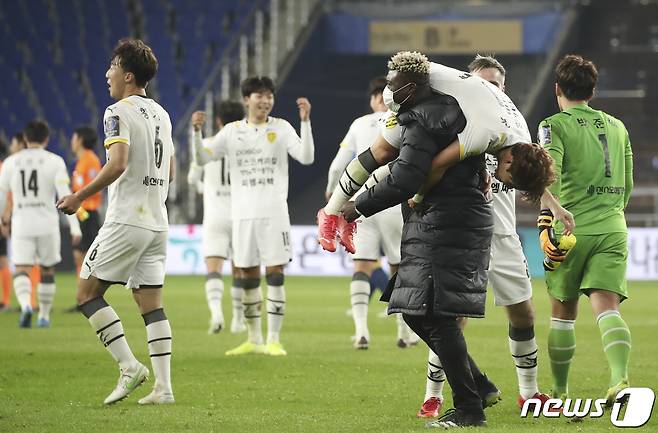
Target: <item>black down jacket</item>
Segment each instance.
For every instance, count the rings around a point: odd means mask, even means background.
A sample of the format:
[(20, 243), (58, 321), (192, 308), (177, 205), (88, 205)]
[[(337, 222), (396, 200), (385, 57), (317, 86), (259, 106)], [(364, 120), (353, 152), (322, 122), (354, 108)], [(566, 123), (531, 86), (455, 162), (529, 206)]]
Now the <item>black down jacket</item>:
[[(481, 155), (466, 159), (449, 169), (439, 183), (424, 196), (425, 211), (421, 214), (414, 212), (406, 212), (401, 245), (401, 261), (389, 303), (389, 313), (402, 313), (422, 316), (431, 311), (434, 315), (484, 317), (486, 290), (491, 238), (493, 229), (492, 206), (480, 189), (481, 174), (485, 158)], [(357, 198), (355, 205), (359, 212), (368, 216), (399, 203), (403, 203), (417, 192), (428, 174), (433, 157), (458, 137), (455, 135), (464, 129), (466, 121), (456, 100), (449, 95), (434, 95), (398, 115), (398, 122), (403, 128), (403, 140), (398, 160), (392, 166), (390, 176)]]

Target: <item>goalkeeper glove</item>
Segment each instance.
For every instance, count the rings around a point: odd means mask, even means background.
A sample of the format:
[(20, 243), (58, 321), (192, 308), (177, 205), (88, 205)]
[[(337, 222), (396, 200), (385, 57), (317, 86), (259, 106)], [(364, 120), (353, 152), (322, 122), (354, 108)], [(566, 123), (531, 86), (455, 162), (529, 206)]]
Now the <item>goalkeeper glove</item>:
[(539, 237), (541, 249), (548, 259), (554, 262), (558, 262), (559, 263), (565, 260), (566, 256), (566, 252), (559, 249), (553, 226), (553, 215), (551, 211), (547, 209), (542, 209), (537, 219), (537, 224), (539, 231)]

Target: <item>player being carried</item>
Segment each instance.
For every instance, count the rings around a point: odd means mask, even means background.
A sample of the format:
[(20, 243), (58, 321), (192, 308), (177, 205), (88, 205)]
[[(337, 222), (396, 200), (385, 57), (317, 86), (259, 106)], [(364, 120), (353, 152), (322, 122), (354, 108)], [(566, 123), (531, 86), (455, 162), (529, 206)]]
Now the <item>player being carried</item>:
[[(287, 355), (279, 339), (285, 310), (284, 267), (291, 260), (290, 223), (287, 204), (288, 188), (288, 155), (305, 165), (311, 165), (314, 159), (314, 146), (310, 120), (311, 105), (305, 97), (297, 99), (301, 124), (301, 139), (288, 121), (269, 116), (274, 104), (274, 83), (269, 77), (251, 77), (242, 82), (241, 89), (244, 102), (247, 108), (247, 117), (243, 120), (228, 124), (214, 137), (210, 139), (207, 147), (202, 144), (201, 129), (205, 121), (205, 114), (201, 112), (193, 113), (192, 123), (196, 132), (194, 141), (196, 162), (202, 165), (227, 155), (230, 169), (231, 187), (231, 216), (233, 223), (233, 261), (242, 274), (244, 294), (243, 298), (244, 312), (248, 333), (248, 340), (234, 349), (227, 351), (226, 355), (238, 355), (250, 353), (265, 353), (271, 355)], [(260, 288), (261, 265), (266, 266), (268, 329), (267, 346), (263, 341), (261, 326), (262, 294)]]
[[(71, 193), (69, 187), (70, 182), (65, 163), (60, 156), (45, 150), (49, 140), (49, 129), (47, 123), (40, 121), (32, 121), (27, 124), (23, 132), (27, 148), (12, 155), (5, 160), (0, 173), (0, 215), (4, 212), (7, 201), (7, 194), (10, 190), (12, 195), (11, 241), (13, 260), (16, 268), (14, 276), (14, 289), (21, 308), (20, 327), (25, 328), (31, 327), (32, 312), (31, 297), (32, 287), (28, 275), (34, 264), (39, 264), (41, 269), (41, 278), (37, 288), (39, 311), (38, 327), (50, 327), (50, 313), (53, 303), (56, 289), (55, 280), (55, 265), (61, 261), (60, 246), (59, 216), (56, 208), (53, 204), (57, 197), (63, 197)], [(81, 237), (80, 228), (76, 217), (67, 217), (71, 230), (73, 245), (77, 245)]]
[[(224, 326), (224, 318), (222, 310), (222, 299), (224, 291), (224, 285), (221, 274), (224, 262), (230, 257), (231, 253), (232, 222), (230, 217), (231, 213), (230, 180), (228, 162), (226, 156), (200, 167), (192, 160), (188, 176), (188, 183), (195, 188), (202, 184), (199, 189), (203, 194), (203, 252), (207, 269), (205, 288), (207, 303), (211, 314), (209, 334), (219, 333)], [(232, 271), (233, 280), (231, 289), (232, 307), (231, 333), (239, 333), (245, 330), (242, 300), (243, 292), (243, 280), (234, 265)], [(223, 101), (215, 106), (215, 123), (217, 130), (221, 130), (225, 125), (244, 118), (244, 107), (241, 102), (231, 101)], [(210, 138), (205, 138), (204, 145), (209, 144)]]
[[(567, 222), (567, 230), (572, 227), (569, 216), (545, 189), (552, 180), (543, 167), (546, 155), (544, 150), (531, 142), (526, 121), (508, 96), (494, 85), (475, 75), (435, 63), (430, 63), (429, 77), (431, 89), (453, 96), (458, 102), (468, 122), (455, 141), (434, 158), (430, 175), (419, 193), (430, 188), (437, 183), (448, 168), (463, 159), (486, 152), (496, 156), (500, 162), (496, 173), (506, 186), (521, 190), (531, 201), (538, 201), (542, 195), (558, 219)], [(346, 222), (340, 215), (342, 206), (352, 197), (378, 167), (394, 160), (399, 155), (400, 131), (396, 130), (397, 120), (393, 113), (387, 121), (380, 135), (370, 148), (363, 152), (348, 165), (327, 205), (318, 211), (318, 241), (325, 250), (336, 251), (336, 236), (349, 252), (354, 252), (353, 236), (357, 226), (353, 222)], [(412, 95), (416, 87), (414, 83), (409, 83), (393, 92), (387, 88), (384, 92), (385, 103), (394, 114), (398, 111), (401, 104)], [(419, 53), (401, 52), (392, 57), (392, 62), (407, 58), (426, 57)], [(389, 71), (388, 82), (396, 80), (397, 71)], [(379, 172), (379, 178), (391, 172), (385, 165)]]
[[(353, 255), (354, 265), (354, 272), (350, 286), (351, 309), (355, 327), (355, 336), (354, 347), (358, 349), (367, 349), (370, 341), (370, 337), (367, 324), (368, 304), (370, 289), (370, 279), (374, 270), (378, 267), (377, 262), (383, 249), (393, 275), (396, 271), (400, 262), (400, 247), (403, 223), (400, 206), (395, 206), (369, 218), (363, 218), (354, 240), (356, 251)], [(387, 117), (387, 109), (383, 102), (382, 92), (386, 85), (386, 77), (377, 77), (370, 82), (370, 106), (373, 112), (360, 117), (353, 121), (329, 169), (327, 192), (327, 199), (334, 190), (341, 174), (353, 158), (369, 148), (379, 134), (379, 124)], [(398, 333), (397, 344), (401, 349), (418, 342), (417, 337), (403, 320), (401, 314), (396, 314)]]
[(128, 344), (121, 321), (114, 309), (104, 299), (105, 292), (112, 284), (122, 284), (130, 289), (144, 321), (151, 364), (155, 374), (154, 389), (150, 394), (139, 400), (139, 404), (165, 404), (174, 402), (170, 376), (170, 363), (172, 348), (171, 328), (162, 305), (162, 288), (164, 283), (168, 225), (168, 217), (165, 203), (174, 169), (174, 149), (170, 117), (163, 107), (146, 96), (146, 87), (157, 71), (157, 60), (150, 47), (140, 40), (124, 39), (115, 47), (106, 76), (110, 95), (117, 102), (106, 109), (104, 116), (105, 146), (107, 154), (107, 163), (92, 181), (72, 195), (60, 199), (57, 206), (68, 215), (77, 212), (84, 200), (108, 186), (108, 203), (105, 221), (84, 258), (76, 297), (82, 313), (88, 320), (102, 343), (119, 365), (120, 373), (116, 388), (105, 399), (104, 404), (112, 404), (125, 398), (149, 377), (149, 370), (136, 359)]

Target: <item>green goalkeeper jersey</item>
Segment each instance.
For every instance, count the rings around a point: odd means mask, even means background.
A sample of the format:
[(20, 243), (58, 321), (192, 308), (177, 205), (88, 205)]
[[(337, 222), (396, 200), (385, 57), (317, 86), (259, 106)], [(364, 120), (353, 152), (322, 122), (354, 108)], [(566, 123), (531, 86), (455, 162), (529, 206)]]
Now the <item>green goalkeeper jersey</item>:
[(628, 202), (633, 184), (632, 170), (632, 150), (627, 130), (621, 120), (583, 104), (568, 109), (545, 119), (539, 126), (539, 142), (547, 149), (554, 160), (556, 179), (549, 189), (560, 201), (565, 208), (573, 213), (576, 223), (575, 234), (592, 235), (615, 232), (627, 232), (624, 210)]

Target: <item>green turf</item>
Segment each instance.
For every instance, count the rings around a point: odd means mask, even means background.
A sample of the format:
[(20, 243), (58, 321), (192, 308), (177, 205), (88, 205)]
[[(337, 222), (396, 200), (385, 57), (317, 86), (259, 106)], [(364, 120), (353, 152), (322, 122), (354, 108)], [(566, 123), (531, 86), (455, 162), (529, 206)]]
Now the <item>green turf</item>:
[[(424, 395), (426, 348), (419, 347), (400, 350), (395, 345), (395, 320), (377, 318), (384, 305), (374, 301), (370, 311), (371, 349), (357, 352), (351, 348), (352, 321), (344, 312), (348, 307), (348, 278), (287, 278), (288, 306), (282, 341), (289, 353), (284, 359), (258, 355), (229, 358), (223, 352), (241, 343), (245, 335), (207, 335), (207, 314), (202, 277), (169, 277), (164, 298), (174, 334), (173, 380), (176, 405), (163, 407), (139, 407), (136, 400), (149, 392), (151, 381), (122, 403), (106, 408), (101, 403), (114, 386), (119, 372), (82, 315), (61, 313), (62, 308), (73, 303), (72, 275), (61, 275), (52, 329), (18, 330), (16, 313), (0, 314), (0, 432), (411, 432), (424, 431), (424, 422), (414, 417)], [(574, 424), (562, 419), (520, 419), (516, 403), (516, 376), (508, 350), (506, 321), (502, 309), (494, 308), (490, 299), (485, 320), (471, 320), (466, 332), (470, 352), (489, 376), (502, 389), (504, 401), (487, 410), (488, 432), (594, 432), (616, 430), (607, 416)], [(658, 291), (656, 283), (631, 283), (631, 298), (623, 304), (623, 313), (633, 333), (631, 384), (657, 388), (656, 361), (658, 354), (655, 337), (658, 321), (655, 308)], [(583, 301), (581, 317), (577, 325), (577, 349), (570, 382), (572, 396), (600, 398), (607, 384), (607, 368), (590, 308)], [(137, 357), (148, 365), (144, 326), (128, 292), (116, 286), (107, 297), (122, 318), (128, 339)], [(537, 334), (540, 347), (540, 385), (544, 391), (550, 388), (546, 341), (549, 312), (546, 295), (539, 280), (536, 284)], [(658, 431), (657, 415), (641, 431)], [(225, 313), (229, 312), (229, 297), (225, 295)]]

